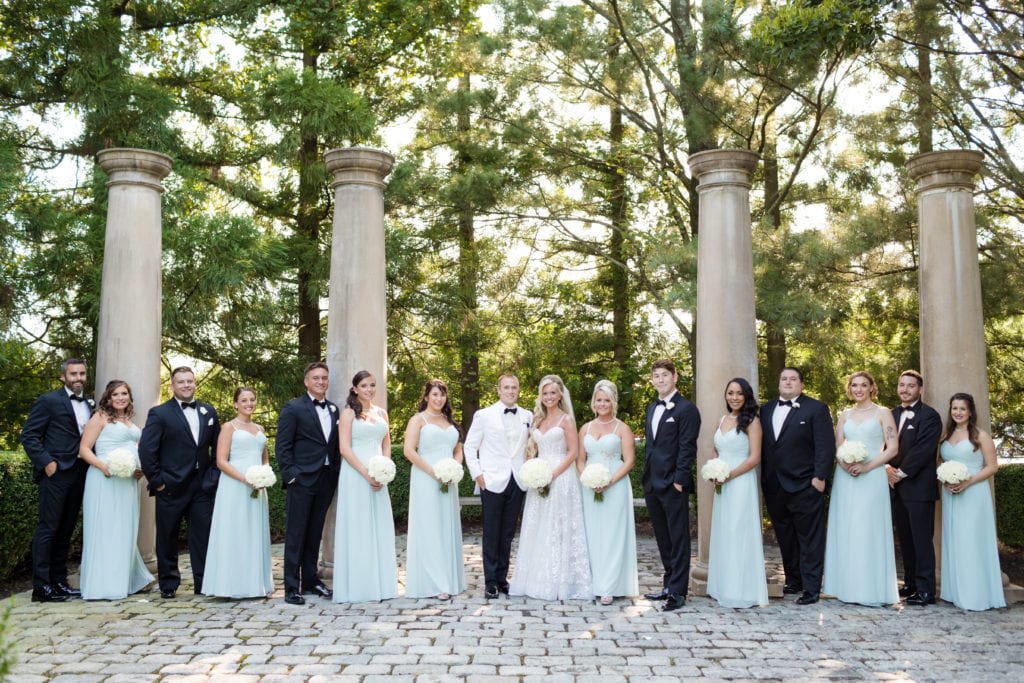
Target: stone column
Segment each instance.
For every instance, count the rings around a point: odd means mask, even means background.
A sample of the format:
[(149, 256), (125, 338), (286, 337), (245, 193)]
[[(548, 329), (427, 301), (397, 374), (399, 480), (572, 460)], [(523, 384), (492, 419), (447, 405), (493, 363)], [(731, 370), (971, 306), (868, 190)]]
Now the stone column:
[[(326, 169), (333, 175), (334, 209), (330, 272), (326, 361), (332, 374), (328, 398), (341, 405), (347, 396), (352, 376), (361, 369), (369, 370), (377, 380), (377, 403), (387, 407), (386, 354), (387, 346), (386, 287), (383, 190), (385, 178), (396, 160), (392, 155), (377, 149), (357, 147), (331, 150), (325, 153)], [(333, 569), (336, 500), (329, 511), (323, 534), (321, 572), (329, 576)]]
[[(698, 472), (712, 454), (714, 433), (719, 416), (725, 411), (724, 394), (727, 381), (737, 376), (749, 379), (756, 393), (758, 384), (752, 244), (749, 193), (751, 188), (750, 178), (758, 163), (759, 154), (744, 150), (712, 150), (691, 155), (688, 161), (691, 173), (697, 179), (700, 204), (696, 320), (696, 403), (702, 419), (697, 461)], [(698, 474), (698, 559), (691, 572), (690, 592), (696, 595), (705, 595), (714, 486), (701, 480)]]
[[(141, 429), (149, 408), (159, 402), (162, 325), (161, 258), (161, 182), (172, 170), (172, 159), (166, 155), (141, 149), (110, 148), (97, 153), (97, 162), (108, 175), (108, 202), (103, 265), (96, 366), (96, 394), (98, 399), (110, 379), (123, 379), (131, 386), (136, 414), (134, 421)], [(149, 496), (143, 478), (140, 482), (140, 517), (138, 547), (147, 565), (155, 566), (155, 523), (153, 499)]]

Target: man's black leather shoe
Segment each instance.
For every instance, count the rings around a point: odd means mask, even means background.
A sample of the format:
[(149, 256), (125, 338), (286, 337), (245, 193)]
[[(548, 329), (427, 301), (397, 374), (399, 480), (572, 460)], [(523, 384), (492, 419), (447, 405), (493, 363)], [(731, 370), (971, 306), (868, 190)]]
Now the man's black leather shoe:
[(53, 587), (57, 590), (70, 598), (81, 598), (81, 590), (70, 587), (66, 582), (58, 581)]
[(644, 594), (644, 598), (651, 601), (666, 600), (671, 596), (667, 588), (663, 588), (661, 591), (650, 593)]
[(296, 605), (301, 605), (305, 604), (305, 600), (298, 591), (292, 590), (287, 590), (285, 597), (285, 602), (289, 604)]
[(936, 603), (935, 596), (929, 593), (919, 592), (906, 598), (905, 603), (909, 605), (923, 606), (928, 605), (932, 605)]
[(819, 602), (819, 593), (815, 592), (804, 591), (801, 596), (797, 601), (797, 604), (804, 605), (813, 604)]
[(503, 595), (509, 596), (510, 587), (507, 582), (499, 585), (498, 588), (499, 592), (505, 594)]
[(498, 590), (496, 585), (490, 584), (485, 587), (485, 599), (489, 600), (498, 598)]
[(662, 611), (674, 611), (686, 606), (686, 596), (680, 595), (670, 594), (662, 608)]
[(31, 602), (62, 602), (68, 600), (68, 596), (48, 584), (40, 587), (35, 587), (32, 592)]
[(916, 589), (909, 585), (905, 584), (899, 588), (899, 597), (903, 598), (907, 598), (913, 595), (917, 592)]
[(798, 594), (803, 592), (802, 586), (795, 584), (784, 584), (783, 589), (783, 594)]
[(171, 599), (175, 597), (176, 593), (176, 589), (161, 589), (160, 594), (161, 594), (161, 598), (166, 599)]
[(303, 594), (312, 594), (317, 595), (325, 599), (331, 599), (333, 596), (333, 591), (324, 584), (323, 583), (319, 583), (303, 591)]

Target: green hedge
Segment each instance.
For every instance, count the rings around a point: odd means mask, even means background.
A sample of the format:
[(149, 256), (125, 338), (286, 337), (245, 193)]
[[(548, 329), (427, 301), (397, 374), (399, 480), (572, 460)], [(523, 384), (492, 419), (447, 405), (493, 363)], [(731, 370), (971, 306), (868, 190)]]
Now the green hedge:
[(1007, 546), (1024, 547), (1024, 464), (1001, 465), (995, 476), (997, 531), (999, 539)]

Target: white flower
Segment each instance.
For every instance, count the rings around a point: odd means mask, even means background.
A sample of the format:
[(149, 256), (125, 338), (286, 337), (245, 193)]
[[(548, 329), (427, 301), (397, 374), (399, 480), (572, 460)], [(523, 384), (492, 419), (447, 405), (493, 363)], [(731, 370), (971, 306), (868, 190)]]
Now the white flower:
[(716, 493), (721, 493), (721, 486), (727, 480), (731, 470), (727, 463), (720, 458), (712, 458), (705, 463), (701, 470), (701, 476), (703, 480), (715, 483)]
[(915, 415), (914, 411), (910, 410), (908, 410), (903, 413), (907, 421), (914, 419)]
[(946, 461), (937, 468), (937, 477), (939, 481), (945, 484), (956, 484), (961, 483), (970, 479), (970, 473), (967, 467), (964, 463), (956, 461)]
[(800, 407), (800, 403), (794, 400), (793, 402), (792, 400), (792, 408), (797, 409)]
[(208, 411), (207, 410), (204, 406), (200, 406), (199, 409), (200, 414), (205, 415), (206, 415)]
[(138, 466), (138, 459), (136, 453), (126, 448), (118, 448), (111, 452), (108, 457), (107, 462), (108, 468), (111, 476), (122, 478), (128, 478), (133, 477)]
[(94, 399), (90, 398), (87, 398), (86, 401), (90, 408), (95, 408), (95, 403)]
[(671, 401), (670, 401), (666, 403), (665, 408), (666, 410), (670, 410), (674, 408), (675, 403)]
[(534, 489), (543, 497), (547, 496), (549, 487), (552, 480), (552, 469), (549, 463), (539, 458), (531, 458), (524, 463), (520, 469), (519, 474), (519, 480), (530, 489)]
[(334, 413), (335, 412), (338, 410), (334, 404), (330, 404), (329, 407), (330, 412)]
[(368, 475), (382, 485), (386, 485), (393, 481), (396, 474), (396, 467), (394, 463), (391, 459), (384, 456), (377, 455), (370, 458), (367, 467)]
[[(592, 489), (603, 488), (608, 486), (611, 482), (611, 475), (607, 467), (600, 463), (591, 463), (586, 466), (580, 476), (580, 481), (583, 486)], [(599, 492), (595, 491), (594, 500), (600, 503), (603, 499), (603, 492)]]
[(857, 441), (850, 441), (848, 440), (843, 442), (837, 450), (836, 455), (837, 459), (842, 462), (848, 464), (853, 464), (862, 462), (867, 460), (867, 452), (864, 443)]
[(457, 462), (454, 458), (443, 458), (433, 465), (434, 476), (440, 480), (442, 493), (447, 493), (449, 489), (449, 484), (457, 484), (464, 477), (464, 471), (462, 465)]
[(247, 468), (244, 476), (247, 483), (254, 488), (250, 495), (254, 498), (258, 497), (259, 490), (268, 488), (276, 483), (277, 479), (275, 474), (270, 465), (253, 465)]

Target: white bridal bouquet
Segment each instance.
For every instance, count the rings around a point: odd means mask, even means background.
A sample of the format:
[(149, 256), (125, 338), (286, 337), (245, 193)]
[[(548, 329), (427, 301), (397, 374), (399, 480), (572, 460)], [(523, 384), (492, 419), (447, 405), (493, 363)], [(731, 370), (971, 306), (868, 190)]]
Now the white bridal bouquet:
[(524, 463), (521, 468), (519, 474), (519, 478), (521, 482), (531, 489), (535, 489), (541, 497), (546, 497), (549, 492), (549, 487), (552, 480), (552, 469), (549, 463), (544, 460), (537, 458), (531, 458)]
[(107, 462), (108, 468), (111, 476), (121, 478), (128, 478), (133, 477), (139, 465), (137, 455), (131, 450), (124, 448), (118, 448), (111, 452), (108, 457)]
[(716, 457), (708, 460), (701, 470), (701, 477), (706, 481), (710, 481), (715, 483), (715, 489), (716, 493), (721, 493), (723, 483), (727, 480), (731, 470), (727, 463), (720, 458)]
[(857, 441), (851, 441), (847, 440), (840, 445), (836, 453), (836, 457), (842, 462), (848, 464), (853, 464), (862, 462), (867, 460), (867, 452), (864, 443)]
[(266, 489), (275, 484), (277, 480), (274, 472), (270, 465), (261, 465), (250, 466), (246, 471), (244, 476), (247, 483), (254, 488), (249, 497), (257, 498), (261, 489)]
[(441, 493), (448, 493), (450, 484), (458, 484), (463, 477), (464, 473), (462, 465), (452, 458), (444, 458), (433, 465), (433, 471), (435, 476), (441, 481)]
[(391, 459), (384, 456), (377, 455), (370, 458), (367, 467), (368, 474), (377, 482), (385, 486), (395, 479), (396, 472), (396, 467), (394, 463)]
[(967, 467), (964, 463), (956, 461), (945, 461), (937, 469), (937, 477), (940, 482), (944, 484), (957, 484), (966, 481), (970, 478), (970, 473)]
[[(605, 465), (598, 463), (593, 463), (586, 466), (580, 476), (580, 481), (583, 486), (592, 489), (602, 488), (608, 486), (611, 482), (611, 474)], [(603, 501), (603, 492), (594, 491), (594, 499), (597, 503)]]

